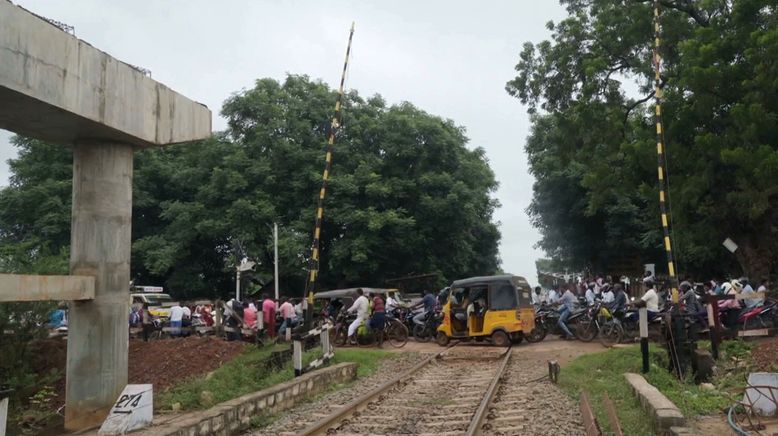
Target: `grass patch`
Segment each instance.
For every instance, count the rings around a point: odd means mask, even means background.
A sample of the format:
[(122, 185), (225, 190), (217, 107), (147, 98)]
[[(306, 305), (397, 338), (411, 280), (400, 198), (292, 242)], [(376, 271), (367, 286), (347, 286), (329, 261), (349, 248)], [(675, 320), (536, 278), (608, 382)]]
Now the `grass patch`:
[(377, 349), (337, 349), (333, 360), (333, 364), (348, 362), (355, 362), (359, 364), (356, 377), (361, 378), (369, 375), (376, 371), (382, 359), (393, 358), (397, 358), (399, 354)]
[[(183, 411), (207, 408), (219, 403), (293, 379), (294, 371), (291, 362), (279, 370), (268, 370), (265, 366), (265, 361), (274, 349), (285, 349), (286, 345), (275, 348), (271, 346), (260, 348), (250, 348), (244, 353), (214, 371), (208, 376), (187, 380), (160, 393), (155, 402), (155, 408), (170, 410), (177, 402)], [(359, 364), (358, 377), (363, 377), (375, 371), (382, 359), (396, 356), (395, 354), (380, 350), (337, 350), (331, 364), (346, 362), (355, 362)], [(302, 356), (304, 365), (321, 355), (320, 349), (313, 349)]]
[[(651, 421), (630, 389), (622, 374), (626, 372), (641, 373), (642, 361), (639, 347), (635, 345), (627, 348), (610, 349), (604, 352), (581, 356), (574, 360), (564, 368), (560, 374), (560, 386), (577, 400), (582, 390), (587, 392), (600, 424), (606, 434), (610, 431), (609, 423), (602, 405), (602, 396), (606, 391), (615, 405), (620, 423), (625, 434), (653, 434)], [(734, 397), (725, 389), (743, 374), (738, 371), (732, 371), (715, 381), (716, 390), (704, 390), (690, 382), (681, 382), (667, 371), (667, 351), (652, 343), (650, 355), (650, 372), (644, 376), (676, 405), (686, 417), (719, 413), (724, 408), (732, 404)], [(720, 363), (727, 362), (735, 355), (746, 358), (747, 352), (739, 342), (733, 345), (723, 344)]]

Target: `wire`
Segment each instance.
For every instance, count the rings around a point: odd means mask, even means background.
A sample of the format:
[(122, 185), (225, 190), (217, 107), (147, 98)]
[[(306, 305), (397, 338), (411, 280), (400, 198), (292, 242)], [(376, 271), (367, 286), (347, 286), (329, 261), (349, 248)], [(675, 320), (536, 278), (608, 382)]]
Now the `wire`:
[(728, 423), (733, 430), (739, 435), (744, 436), (750, 436), (750, 433), (745, 431), (734, 422), (733, 417), (732, 418), (734, 409), (738, 404), (733, 404), (728, 411), (727, 417)]

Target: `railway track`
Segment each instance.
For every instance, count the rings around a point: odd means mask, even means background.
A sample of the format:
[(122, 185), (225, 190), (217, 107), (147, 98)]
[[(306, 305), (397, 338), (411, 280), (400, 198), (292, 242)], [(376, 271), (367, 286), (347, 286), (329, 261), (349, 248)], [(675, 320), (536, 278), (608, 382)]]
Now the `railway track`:
[(451, 347), (421, 362), (406, 372), (348, 404), (341, 406), (304, 429), (291, 431), (287, 434), (314, 435), (362, 435), (366, 434), (377, 435), (396, 434), (461, 435), (467, 432), (485, 396), (490, 389), (495, 389), (496, 383), (510, 356), (510, 347), (501, 353), (456, 354), (450, 353)]
[(346, 404), (331, 404), (274, 433), (285, 436), (298, 435), (381, 435), (411, 434), (432, 435), (517, 435), (530, 434), (553, 435), (584, 435), (580, 416), (574, 402), (544, 378), (546, 361), (525, 357), (509, 348), (503, 350), (465, 349), (450, 350), (453, 346), (420, 362), (408, 370)]
[(483, 414), (474, 417), (472, 430), (467, 435), (493, 435), (497, 436), (508, 435), (585, 435), (580, 414), (574, 402), (555, 386), (551, 385), (546, 376), (546, 362), (535, 359), (523, 358), (516, 352), (510, 358), (496, 388), (485, 396), (479, 409), (485, 410)]

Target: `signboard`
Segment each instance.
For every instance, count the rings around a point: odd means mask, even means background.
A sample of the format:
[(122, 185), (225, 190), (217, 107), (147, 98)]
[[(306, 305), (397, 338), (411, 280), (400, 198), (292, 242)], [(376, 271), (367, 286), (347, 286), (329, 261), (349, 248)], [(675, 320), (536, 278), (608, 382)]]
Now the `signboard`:
[(151, 384), (131, 384), (126, 386), (124, 390), (112, 408), (108, 416), (100, 428), (98, 435), (122, 435), (128, 432), (146, 427), (151, 425), (153, 418), (153, 392)]
[(164, 289), (163, 287), (155, 286), (134, 286), (133, 289), (134, 292), (145, 293), (164, 293)]
[(733, 253), (738, 249), (738, 245), (732, 240), (730, 238), (726, 238), (722, 243), (726, 249)]

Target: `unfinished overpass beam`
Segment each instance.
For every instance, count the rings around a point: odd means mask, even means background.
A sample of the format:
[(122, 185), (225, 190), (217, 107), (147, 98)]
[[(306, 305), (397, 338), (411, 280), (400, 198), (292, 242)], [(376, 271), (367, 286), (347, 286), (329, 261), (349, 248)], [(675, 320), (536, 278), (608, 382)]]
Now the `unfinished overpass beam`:
[(72, 146), (74, 159), (70, 270), (73, 275), (94, 277), (94, 299), (70, 302), (66, 379), (66, 429), (75, 430), (100, 424), (127, 382), (128, 350), (128, 327), (131, 227), (133, 149), (205, 139), (211, 132), (211, 114), (208, 108), (185, 97), (146, 76), (141, 70), (118, 60), (7, 1), (0, 0), (0, 128), (43, 140)]

